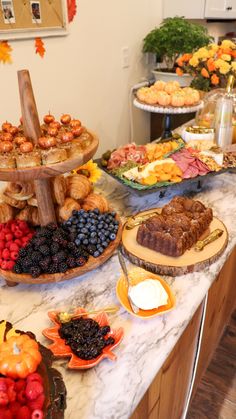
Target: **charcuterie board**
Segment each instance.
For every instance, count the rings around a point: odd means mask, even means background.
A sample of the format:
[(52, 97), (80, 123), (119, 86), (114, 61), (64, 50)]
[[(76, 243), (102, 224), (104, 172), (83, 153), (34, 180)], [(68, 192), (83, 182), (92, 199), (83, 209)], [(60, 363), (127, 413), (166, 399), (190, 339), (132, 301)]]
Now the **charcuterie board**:
[[(222, 221), (215, 217), (214, 217), (208, 229), (201, 238), (202, 239), (209, 235), (213, 231), (216, 229), (223, 229), (223, 234), (217, 240), (209, 244), (200, 252), (196, 251), (193, 247), (185, 252), (181, 257), (175, 257), (167, 256), (143, 246), (137, 243), (136, 238), (138, 227), (137, 226), (130, 230), (126, 228), (127, 223), (124, 226), (122, 234), (122, 246), (124, 254), (129, 258), (132, 263), (155, 273), (173, 276), (186, 274), (192, 272), (201, 270), (207, 267), (218, 259), (225, 249), (228, 242), (228, 233), (226, 228)], [(158, 211), (158, 209), (154, 209), (142, 212), (138, 214), (138, 216)]]

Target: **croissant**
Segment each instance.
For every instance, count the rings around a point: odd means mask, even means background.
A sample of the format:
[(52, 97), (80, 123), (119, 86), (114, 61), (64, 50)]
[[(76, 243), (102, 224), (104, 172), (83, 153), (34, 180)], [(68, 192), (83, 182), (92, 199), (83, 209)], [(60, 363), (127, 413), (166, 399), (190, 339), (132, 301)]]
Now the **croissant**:
[(27, 200), (28, 205), (36, 207), (38, 207), (38, 204), (36, 196), (35, 195), (30, 198), (28, 199)]
[(33, 222), (32, 221), (32, 207), (28, 206), (27, 206), (19, 212), (16, 216), (15, 218), (21, 220), (25, 221), (29, 223)]
[(26, 200), (32, 197), (34, 193), (34, 188), (33, 183), (29, 182), (11, 182), (9, 183), (8, 184), (6, 190), (8, 196), (15, 199), (15, 200), (22, 201)]
[(11, 206), (19, 209), (23, 209), (26, 205), (26, 201), (25, 200), (21, 201), (17, 200), (14, 198), (10, 196), (9, 196), (7, 191), (5, 191), (2, 195), (2, 200), (7, 204)]
[(54, 200), (59, 206), (63, 206), (65, 199), (67, 187), (66, 180), (64, 177), (65, 176), (57, 176), (53, 179), (52, 184), (52, 189)]
[(107, 200), (101, 195), (94, 193), (92, 193), (86, 197), (83, 203), (82, 208), (86, 210), (86, 211), (95, 209), (96, 208), (97, 208), (102, 212), (108, 211), (109, 207)]
[(76, 200), (82, 200), (88, 196), (92, 189), (92, 186), (90, 182), (86, 176), (81, 175), (77, 175), (69, 176), (67, 181), (68, 183), (67, 195), (72, 198)]
[(79, 210), (81, 207), (79, 203), (73, 199), (68, 197), (69, 198), (66, 198), (63, 206), (59, 208), (58, 214), (60, 219), (65, 221), (66, 220), (71, 216), (73, 210)]
[(0, 223), (5, 223), (9, 221), (14, 218), (14, 209), (9, 205), (5, 203), (1, 203), (0, 206)]

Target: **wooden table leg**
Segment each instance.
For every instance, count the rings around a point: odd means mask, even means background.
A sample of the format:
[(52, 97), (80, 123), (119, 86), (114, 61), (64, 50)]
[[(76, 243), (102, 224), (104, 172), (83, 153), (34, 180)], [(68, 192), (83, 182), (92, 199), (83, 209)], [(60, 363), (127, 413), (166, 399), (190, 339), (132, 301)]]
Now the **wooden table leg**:
[(39, 179), (34, 181), (36, 196), (38, 203), (39, 217), (40, 221), (40, 225), (43, 226), (48, 224), (52, 222), (57, 222), (56, 219), (55, 211), (51, 192), (51, 183), (50, 178), (46, 179)]

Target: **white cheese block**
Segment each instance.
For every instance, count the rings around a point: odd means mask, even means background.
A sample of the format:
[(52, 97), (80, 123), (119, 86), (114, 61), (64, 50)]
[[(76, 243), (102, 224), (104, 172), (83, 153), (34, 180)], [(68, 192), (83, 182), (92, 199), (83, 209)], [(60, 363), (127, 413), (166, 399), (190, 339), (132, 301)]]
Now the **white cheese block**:
[(131, 287), (130, 293), (130, 297), (135, 305), (136, 305), (141, 309), (146, 310), (150, 310), (168, 304), (168, 295), (166, 291), (162, 285), (158, 280), (151, 279), (147, 279), (140, 282), (134, 286)]

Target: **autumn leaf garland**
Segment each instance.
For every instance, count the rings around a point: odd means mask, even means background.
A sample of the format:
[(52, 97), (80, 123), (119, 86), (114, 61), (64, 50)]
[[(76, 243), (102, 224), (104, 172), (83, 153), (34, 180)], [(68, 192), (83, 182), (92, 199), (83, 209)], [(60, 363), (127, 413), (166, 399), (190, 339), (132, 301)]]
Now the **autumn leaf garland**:
[(12, 49), (10, 45), (9, 45), (7, 41), (0, 41), (0, 62), (5, 63), (3, 64), (8, 63), (9, 65), (12, 61), (11, 54)]

